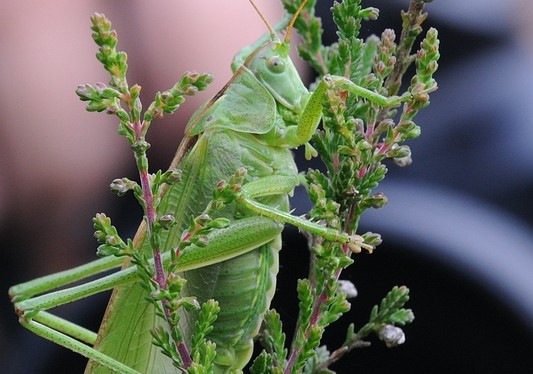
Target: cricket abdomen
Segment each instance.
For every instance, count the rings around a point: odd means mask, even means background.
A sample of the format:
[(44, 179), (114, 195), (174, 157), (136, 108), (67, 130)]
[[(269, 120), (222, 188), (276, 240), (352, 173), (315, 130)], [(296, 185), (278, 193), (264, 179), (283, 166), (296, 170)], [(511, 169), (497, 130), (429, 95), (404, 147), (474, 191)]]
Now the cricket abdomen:
[(253, 352), (253, 339), (259, 331), (264, 314), (269, 307), (275, 291), (276, 281), (276, 276), (278, 272), (278, 252), (281, 248), (281, 235), (275, 240), (256, 249), (230, 260), (191, 272), (185, 273), (189, 290), (202, 302), (210, 298), (217, 300), (220, 305), (220, 311), (208, 339), (216, 343), (217, 347), (216, 368), (218, 373), (238, 373), (249, 361)]

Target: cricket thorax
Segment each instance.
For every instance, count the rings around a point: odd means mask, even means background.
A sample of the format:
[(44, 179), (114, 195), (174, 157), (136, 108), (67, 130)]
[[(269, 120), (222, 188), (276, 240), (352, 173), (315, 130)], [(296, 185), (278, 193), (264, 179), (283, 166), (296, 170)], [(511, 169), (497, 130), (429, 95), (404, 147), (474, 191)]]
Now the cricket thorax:
[[(236, 132), (222, 131), (214, 131), (217, 135), (210, 137), (214, 140), (212, 142), (210, 138), (210, 151), (219, 155), (218, 167), (224, 167), (233, 173), (240, 165), (246, 165), (249, 180), (253, 180), (273, 175), (293, 176), (297, 175), (298, 171), (291, 151), (281, 143), (280, 136), (274, 136), (270, 133), (266, 134), (252, 134)], [(220, 155), (223, 152), (217, 152), (223, 147), (226, 154), (228, 148), (232, 149), (232, 153), (231, 162)]]

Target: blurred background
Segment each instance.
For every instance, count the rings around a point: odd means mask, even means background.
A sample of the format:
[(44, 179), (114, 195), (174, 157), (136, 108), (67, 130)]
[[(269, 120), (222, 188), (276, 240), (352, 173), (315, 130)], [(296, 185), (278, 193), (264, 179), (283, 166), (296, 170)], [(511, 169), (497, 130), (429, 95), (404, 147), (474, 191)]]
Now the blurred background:
[[(359, 292), (348, 315), (325, 337), (332, 348), (343, 342), (346, 325), (353, 321), (359, 327), (368, 319), (369, 311), (395, 285), (407, 285), (412, 291), (408, 306), (414, 310), (416, 320), (405, 328), (407, 343), (391, 350), (374, 338), (371, 347), (353, 352), (334, 368), (340, 373), (439, 372), (529, 373), (533, 371), (533, 162), (533, 100), (530, 93), (533, 82), (533, 2), (526, 0), (497, 1), (493, 0), (437, 0), (427, 6), (430, 16), (424, 27), (437, 26), (441, 41), (440, 67), (436, 77), (440, 88), (432, 97), (432, 105), (417, 116), (423, 135), (411, 143), (414, 163), (403, 170), (391, 164), (388, 178), (378, 189), (389, 197), (389, 206), (363, 216), (363, 229), (382, 233), (384, 242), (372, 256), (359, 256), (344, 277), (354, 282)], [(168, 167), (191, 112), (222, 87), (231, 75), (229, 65), (234, 54), (264, 32), (264, 27), (248, 2), (186, 2), (96, 1), (77, 3), (61, 0), (45, 2), (26, 0), (5, 4), (1, 17), (0, 104), (3, 115), (0, 131), (0, 234), (2, 241), (0, 280), (4, 296), (0, 300), (0, 366), (5, 373), (82, 372), (86, 360), (30, 334), (19, 325), (7, 296), (8, 286), (83, 263), (95, 258), (91, 219), (97, 211), (109, 214), (123, 235), (132, 235), (142, 214), (132, 199), (117, 198), (108, 192), (108, 183), (116, 177), (135, 177), (135, 166), (126, 142), (116, 135), (115, 118), (86, 112), (74, 92), (76, 85), (109, 80), (94, 56), (97, 50), (90, 37), (89, 18), (95, 11), (105, 13), (119, 33), (119, 48), (129, 55), (129, 81), (143, 86), (143, 101), (147, 106), (156, 91), (171, 87), (185, 70), (211, 71), (216, 75), (210, 91), (188, 101), (176, 115), (154, 124), (150, 134), (152, 170)], [(305, 268), (294, 267), (306, 256), (305, 241), (293, 230), (287, 229), (278, 284), (288, 284), (273, 302), (288, 327), (294, 325), (295, 278), (305, 276)], [(59, 314), (97, 330), (108, 294), (60, 308)], [(380, 34), (385, 26), (400, 30), (399, 10), (409, 2), (379, 0), (362, 2), (381, 9), (380, 21), (363, 24), (362, 35)], [(328, 16), (332, 1), (319, 0), (319, 13), (324, 17), (325, 40), (331, 43), (335, 32)], [(277, 1), (256, 1), (272, 24), (283, 14)], [(293, 204), (301, 214), (308, 208), (302, 194), (297, 192)]]

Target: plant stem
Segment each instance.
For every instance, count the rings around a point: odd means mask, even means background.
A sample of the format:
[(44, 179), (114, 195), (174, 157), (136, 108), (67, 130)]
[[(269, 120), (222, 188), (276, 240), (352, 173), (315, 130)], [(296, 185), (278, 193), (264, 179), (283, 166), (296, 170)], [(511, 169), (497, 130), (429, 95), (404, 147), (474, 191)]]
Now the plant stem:
[[(311, 327), (318, 324), (321, 314), (320, 312), (323, 306), (329, 299), (326, 288), (322, 287), (319, 294), (315, 298), (315, 300), (309, 323), (304, 333), (304, 341), (308, 339)], [(291, 352), (285, 369), (284, 374), (288, 374), (291, 373), (293, 367), (302, 351), (302, 347), (296, 347), (295, 349), (296, 333), (293, 339)], [(355, 208), (352, 204), (349, 209), (350, 213), (346, 222), (345, 223), (344, 232), (348, 232), (353, 220), (357, 218), (353, 214)], [(313, 258), (315, 256), (311, 254), (310, 280), (313, 287), (316, 287), (316, 276)], [(339, 267), (333, 274), (335, 281), (339, 279), (343, 269)], [(344, 252), (349, 255), (352, 251), (347, 244), (342, 246)], [(300, 328), (299, 323), (296, 327), (296, 331)]]
[[(425, 2), (422, 0), (411, 0), (408, 11), (402, 13), (402, 18), (403, 22), (401, 35), (396, 55), (397, 59), (393, 70), (386, 80), (384, 85), (388, 92), (388, 96), (392, 96), (397, 94), (400, 88), (404, 74), (409, 66), (414, 61), (414, 56), (411, 56), (412, 47), (416, 38), (422, 31), (421, 24), (427, 18), (427, 13), (424, 13), (424, 6)], [(381, 111), (378, 122), (384, 118), (384, 111)]]
[[(135, 156), (138, 167), (146, 220), (147, 233), (150, 241), (154, 263), (155, 274), (154, 279), (160, 290), (167, 290), (167, 278), (164, 270), (160, 247), (159, 248), (158, 232), (154, 232), (154, 223), (158, 217), (154, 205), (154, 198), (148, 170), (148, 159), (146, 153), (147, 147), (140, 147), (135, 150)], [(183, 341), (173, 341), (181, 358), (183, 367), (187, 368), (193, 363), (189, 352)], [(144, 122), (135, 121), (133, 124), (136, 142), (144, 142), (145, 127)], [(166, 299), (162, 301), (162, 307), (166, 322), (171, 330), (176, 327), (173, 326), (169, 302)]]

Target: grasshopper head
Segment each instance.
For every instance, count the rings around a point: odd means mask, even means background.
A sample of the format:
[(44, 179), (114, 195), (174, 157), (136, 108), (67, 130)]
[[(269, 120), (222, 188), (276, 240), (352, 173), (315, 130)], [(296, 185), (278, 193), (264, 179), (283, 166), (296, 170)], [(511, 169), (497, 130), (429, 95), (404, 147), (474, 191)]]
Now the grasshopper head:
[(298, 72), (289, 56), (289, 44), (278, 40), (274, 40), (266, 43), (259, 47), (247, 58), (244, 64), (269, 91), (278, 103), (292, 111), (299, 113), (302, 108), (301, 100), (308, 92), (301, 79)]
[(272, 40), (265, 43), (260, 46), (248, 56), (243, 65), (251, 70), (255, 76), (269, 91), (279, 104), (292, 111), (299, 114), (303, 106), (301, 100), (307, 96), (308, 92), (289, 56), (290, 48), (290, 35), (294, 24), (298, 16), (306, 4), (308, 0), (303, 0), (290, 21), (287, 28), (287, 32), (283, 41), (279, 39), (276, 33), (265, 18), (258, 9), (253, 0), (249, 0), (265, 23), (270, 32)]

